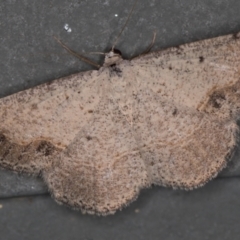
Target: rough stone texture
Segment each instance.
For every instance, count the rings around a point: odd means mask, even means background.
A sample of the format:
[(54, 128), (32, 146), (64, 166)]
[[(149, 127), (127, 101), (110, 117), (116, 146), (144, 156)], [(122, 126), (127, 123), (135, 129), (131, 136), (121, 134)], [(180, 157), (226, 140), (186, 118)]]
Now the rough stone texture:
[(44, 194), (48, 191), (46, 186), (42, 179), (34, 177), (21, 174), (14, 173), (6, 170), (5, 171), (1, 170), (0, 173), (0, 197), (3, 198), (7, 198), (20, 196), (35, 195)]
[(240, 178), (231, 178), (229, 179), (217, 179), (211, 182), (204, 187), (193, 191), (184, 191), (155, 187), (142, 192), (138, 200), (122, 211), (110, 216), (104, 217), (85, 215), (54, 203), (50, 197), (46, 196), (39, 196), (22, 198), (0, 199), (1, 208), (0, 211), (0, 231), (3, 239), (12, 240), (22, 239), (31, 240), (39, 240), (51, 238), (53, 240), (77, 239), (90, 240), (109, 240), (136, 239), (140, 240), (151, 239), (179, 240), (184, 239), (188, 240), (217, 239), (225, 240), (236, 239), (240, 235), (239, 222), (240, 215), (239, 206)]

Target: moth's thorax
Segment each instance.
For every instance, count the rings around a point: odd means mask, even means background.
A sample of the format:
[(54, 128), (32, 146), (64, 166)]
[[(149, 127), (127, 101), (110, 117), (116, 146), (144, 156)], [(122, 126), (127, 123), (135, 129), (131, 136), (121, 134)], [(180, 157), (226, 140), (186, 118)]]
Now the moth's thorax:
[(105, 55), (105, 59), (104, 62), (103, 67), (107, 67), (112, 65), (114, 64), (118, 64), (123, 60), (121, 54), (119, 53), (117, 53), (111, 50), (110, 52)]

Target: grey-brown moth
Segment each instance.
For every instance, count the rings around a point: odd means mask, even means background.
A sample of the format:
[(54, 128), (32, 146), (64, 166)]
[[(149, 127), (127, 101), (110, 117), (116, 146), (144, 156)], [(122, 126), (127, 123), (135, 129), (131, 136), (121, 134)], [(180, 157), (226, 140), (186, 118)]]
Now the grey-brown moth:
[(110, 214), (128, 204), (138, 196), (140, 190), (154, 184), (162, 186), (170, 186), (174, 188), (191, 189), (201, 186), (214, 177), (224, 168), (236, 145), (239, 129), (236, 123), (240, 114), (240, 34), (234, 34), (196, 42), (146, 54), (132, 60), (123, 60), (120, 55), (112, 51), (106, 55), (104, 65), (98, 70), (83, 72), (53, 81), (0, 99), (0, 167), (18, 172), (23, 172), (34, 175), (41, 175), (55, 200), (85, 212), (103, 215)]

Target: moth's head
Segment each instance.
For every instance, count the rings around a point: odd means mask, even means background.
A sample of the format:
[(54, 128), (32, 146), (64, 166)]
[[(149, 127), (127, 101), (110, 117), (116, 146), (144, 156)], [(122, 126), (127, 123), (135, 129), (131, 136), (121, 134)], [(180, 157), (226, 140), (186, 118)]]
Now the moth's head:
[(121, 52), (120, 51), (116, 49), (112, 49), (111, 51), (105, 54), (105, 58), (103, 66), (106, 67), (120, 63), (123, 59), (122, 58)]

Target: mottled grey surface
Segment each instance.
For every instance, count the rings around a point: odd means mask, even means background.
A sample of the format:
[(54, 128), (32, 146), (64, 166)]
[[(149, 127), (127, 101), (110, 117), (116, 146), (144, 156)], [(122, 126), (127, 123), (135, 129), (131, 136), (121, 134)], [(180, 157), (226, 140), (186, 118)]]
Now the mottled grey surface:
[[(59, 206), (46, 196), (40, 197), (35, 195), (30, 202), (28, 197), (11, 199), (10, 196), (21, 196), (45, 193), (46, 189), (43, 183), (38, 179), (18, 175), (4, 171), (0, 171), (0, 196), (8, 198), (1, 200), (0, 230), (2, 239), (42, 239), (46, 238), (57, 239), (130, 239), (193, 239), (236, 239), (240, 233), (238, 224), (240, 203), (239, 199), (240, 191), (240, 159), (238, 150), (228, 168), (221, 174), (228, 177), (215, 180), (202, 188), (193, 192), (173, 191), (169, 189), (159, 188), (144, 191), (134, 204), (113, 216), (102, 218), (80, 215), (82, 214)], [(132, 5), (132, 1), (116, 1), (110, 0), (96, 1), (75, 0), (69, 1), (57, 0), (43, 1), (31, 0), (6, 0), (0, 2), (0, 25), (1, 29), (0, 40), (0, 97), (64, 76), (93, 68), (70, 55), (56, 43), (52, 36), (57, 36), (71, 48), (80, 53), (108, 51), (124, 23)], [(146, 49), (152, 40), (153, 31), (156, 31), (157, 35), (153, 50), (232, 33), (240, 31), (240, 1), (234, 0), (217, 0), (213, 1), (203, 0), (164, 0), (159, 1), (151, 0), (147, 1), (139, 0), (136, 9), (116, 47), (122, 51), (123, 57), (128, 58), (138, 55)], [(86, 54), (100, 63), (104, 57)], [(63, 27), (67, 23), (72, 30), (70, 34)], [(137, 215), (134, 211), (135, 207), (141, 209)]]
[(1, 170), (0, 173), (0, 198), (5, 198), (21, 196), (34, 195), (43, 194), (48, 192), (47, 188), (44, 182), (39, 178), (29, 176), (16, 173), (12, 173), (11, 171), (7, 171)]
[[(80, 214), (80, 213), (54, 203), (50, 197), (45, 195), (35, 197), (4, 199), (0, 200), (1, 207), (0, 212), (0, 227), (1, 239), (8, 240), (22, 239), (26, 240), (39, 239), (64, 240), (68, 239), (75, 240), (116, 240), (131, 239), (144, 240), (149, 239), (153, 240), (162, 239), (166, 240), (187, 239), (193, 240), (214, 239), (219, 239), (223, 240), (238, 239), (240, 235), (239, 221), (240, 215), (240, 204), (239, 200), (240, 184), (240, 178), (232, 178), (227, 181), (220, 179), (213, 181), (203, 188), (188, 192), (157, 187), (143, 191), (138, 200), (126, 209), (111, 216), (105, 217), (100, 217)], [(227, 198), (226, 194), (230, 194)]]

